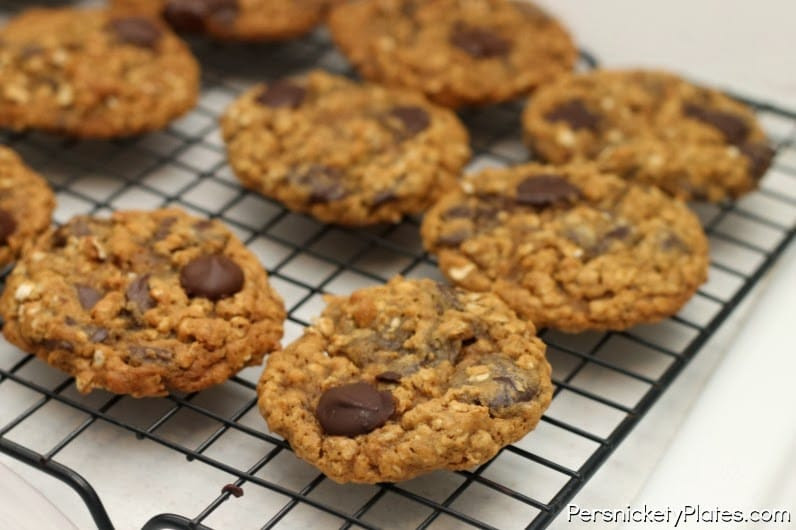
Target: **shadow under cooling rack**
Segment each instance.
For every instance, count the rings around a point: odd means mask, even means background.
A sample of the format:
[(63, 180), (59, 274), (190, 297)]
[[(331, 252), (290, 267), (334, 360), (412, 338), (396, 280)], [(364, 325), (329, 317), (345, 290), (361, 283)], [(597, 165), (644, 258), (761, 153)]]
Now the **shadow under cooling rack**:
[[(339, 486), (293, 456), (286, 442), (269, 432), (256, 407), (255, 384), (261, 368), (249, 368), (225, 384), (197, 394), (142, 400), (99, 392), (80, 396), (70, 378), (6, 344), (0, 345), (0, 450), (67, 483), (81, 496), (98, 528), (112, 528), (113, 511), (121, 506), (147, 528), (296, 528), (300, 527), (425, 528), (539, 528), (547, 526), (606, 459), (793, 239), (796, 222), (796, 115), (759, 102), (752, 102), (778, 147), (778, 158), (757, 192), (736, 203), (695, 206), (712, 242), (710, 280), (677, 316), (655, 325), (640, 326), (622, 333), (543, 334), (554, 370), (556, 397), (535, 431), (479, 468), (462, 472), (440, 472), (399, 484)], [(289, 308), (285, 341), (291, 341), (323, 306), (321, 293), (347, 293), (358, 287), (382, 283), (395, 274), (440, 278), (433, 259), (422, 251), (416, 218), (394, 226), (352, 229), (323, 225), (240, 188), (226, 163), (216, 123), (219, 112), (254, 81), (297, 73), (315, 66), (351, 75), (322, 30), (309, 37), (276, 45), (222, 45), (193, 42), (205, 68), (200, 106), (165, 131), (126, 141), (76, 142), (39, 134), (0, 134), (2, 142), (10, 145), (49, 180), (58, 193), (57, 223), (79, 213), (176, 205), (198, 214), (222, 219), (258, 255)], [(475, 155), (469, 170), (527, 161), (530, 156), (521, 142), (518, 102), (462, 112), (470, 131)], [(585, 55), (580, 68), (595, 66)], [(130, 527), (131, 521), (115, 521), (116, 526)]]

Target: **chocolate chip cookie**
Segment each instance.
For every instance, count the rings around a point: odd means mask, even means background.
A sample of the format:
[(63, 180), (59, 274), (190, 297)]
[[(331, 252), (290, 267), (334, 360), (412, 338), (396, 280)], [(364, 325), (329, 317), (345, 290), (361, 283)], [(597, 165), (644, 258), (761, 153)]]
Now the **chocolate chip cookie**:
[(537, 155), (553, 163), (592, 159), (603, 170), (616, 173), (625, 178), (658, 186), (671, 194), (682, 198), (715, 201), (738, 197), (754, 188), (771, 163), (773, 152), (751, 109), (717, 91), (691, 84), (676, 76), (662, 72), (633, 70), (629, 71), (597, 71), (565, 78), (544, 87), (534, 94), (524, 114), (524, 127), (527, 141)]
[(110, 219), (77, 216), (61, 227), (48, 231), (29, 248), (8, 278), (0, 303), (0, 312), (6, 322), (2, 332), (9, 341), (75, 377), (77, 387), (82, 393), (98, 388), (139, 397), (164, 395), (171, 391), (193, 392), (224, 381), (245, 366), (261, 364), (264, 355), (278, 347), (285, 313), (281, 299), (269, 286), (266, 274), (256, 257), (220, 222), (197, 219), (175, 208), (148, 212), (132, 211), (114, 213)]
[(54, 194), (45, 180), (24, 164), (17, 154), (9, 148), (0, 145), (0, 267), (7, 265), (17, 259), (24, 244), (37, 236), (50, 226), (52, 212), (55, 206)]
[(504, 101), (525, 93), (571, 70), (577, 58), (577, 51), (567, 31), (553, 18), (529, 2), (497, 0), (368, 0), (343, 4), (333, 9), (329, 22), (334, 41), (365, 78), (393, 86), (406, 87), (422, 91), (433, 101), (452, 107), (471, 104), (483, 104)]
[(451, 111), (430, 104), (418, 93), (355, 82), (319, 70), (299, 79), (285, 79), (258, 86), (245, 93), (225, 111), (221, 124), (230, 164), (245, 186), (280, 201), (292, 210), (308, 213), (323, 221), (347, 225), (364, 225), (382, 222), (398, 222), (402, 215), (422, 212), (441, 191), (452, 186), (470, 155), (467, 131)]
[(163, 24), (155, 19), (136, 16), (112, 15), (105, 10), (57, 9), (32, 9), (13, 19), (0, 30), (0, 126), (16, 129), (38, 129), (80, 137), (103, 138), (128, 136), (162, 128), (195, 105), (199, 86), (199, 67), (187, 47)]
[(426, 280), (408, 280), (398, 277), (385, 285), (360, 290), (347, 297), (330, 297), (322, 315), (299, 339), (270, 357), (258, 387), (260, 409), (272, 430), (286, 437), (298, 456), (313, 464), (336, 482), (399, 482), (436, 469), (467, 469), (489, 460), (504, 446), (521, 438), (536, 425), (552, 397), (549, 365), (544, 356), (545, 346), (535, 335), (533, 324), (522, 320), (493, 294), (468, 292)]
[(316, 26), (322, 17), (330, 0), (111, 0), (112, 7), (119, 12), (145, 14), (152, 16), (162, 16), (175, 30), (193, 33), (204, 33), (220, 39), (231, 40), (272, 40), (292, 38), (308, 32)]
[(574, 332), (590, 329), (624, 329), (639, 323), (655, 321), (675, 313), (706, 279), (708, 263), (708, 242), (697, 218), (681, 200), (669, 197), (655, 187), (630, 183), (614, 175), (601, 173), (592, 165), (549, 166), (529, 164), (506, 169), (491, 169), (465, 179), (461, 189), (445, 195), (427, 214), (421, 229), (425, 248), (438, 255), (440, 268), (447, 277), (460, 286), (478, 292), (494, 292), (523, 317), (538, 325)]

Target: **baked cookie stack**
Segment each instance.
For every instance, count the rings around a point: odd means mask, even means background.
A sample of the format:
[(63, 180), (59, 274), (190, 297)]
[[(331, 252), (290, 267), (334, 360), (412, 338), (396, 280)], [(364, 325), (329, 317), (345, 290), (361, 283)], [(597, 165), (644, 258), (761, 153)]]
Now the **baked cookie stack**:
[[(47, 184), (8, 149), (0, 146), (0, 265), (16, 262), (0, 301), (6, 339), (74, 377), (79, 391), (98, 389), (140, 397), (200, 391), (270, 357), (257, 387), (259, 407), (271, 430), (285, 437), (297, 454), (338, 482), (397, 482), (439, 469), (467, 469), (484, 463), (534, 428), (553, 397), (551, 369), (536, 330), (622, 330), (675, 315), (708, 277), (708, 238), (685, 200), (729, 201), (755, 189), (774, 155), (751, 109), (723, 94), (663, 72), (634, 70), (573, 73), (578, 50), (563, 25), (529, 2), (502, 0), (112, 0), (108, 10), (32, 9), (0, 29), (0, 126), (18, 131), (32, 129), (81, 138), (119, 138), (161, 129), (195, 105), (199, 90), (199, 65), (174, 31), (230, 41), (281, 40), (306, 33), (326, 19), (334, 41), (365, 82), (316, 70), (287, 78), (266, 80), (244, 91), (222, 114), (220, 127), (230, 166), (244, 187), (327, 224), (363, 227), (425, 214), (420, 229), (423, 243), (451, 284), (397, 277), (382, 285), (327, 299), (327, 307), (296, 341), (280, 347), (285, 308), (258, 259), (219, 221), (196, 218), (176, 208), (116, 212), (109, 218), (78, 216), (59, 227), (48, 228), (55, 199)], [(468, 131), (453, 109), (504, 102), (531, 95), (521, 119), (525, 140), (539, 161), (463, 175), (471, 154)]]

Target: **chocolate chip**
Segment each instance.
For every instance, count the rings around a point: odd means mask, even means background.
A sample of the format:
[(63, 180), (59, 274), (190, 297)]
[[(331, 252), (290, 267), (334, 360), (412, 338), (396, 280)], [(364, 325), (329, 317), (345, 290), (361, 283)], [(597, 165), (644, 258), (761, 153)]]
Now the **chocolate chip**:
[(677, 235), (673, 233), (669, 233), (661, 242), (661, 249), (665, 251), (673, 251), (688, 252), (690, 249), (688, 245)]
[(470, 237), (473, 233), (468, 229), (462, 228), (452, 232), (441, 234), (437, 239), (437, 244), (444, 246), (457, 246)]
[(375, 376), (377, 381), (381, 382), (399, 384), (403, 376), (397, 372), (393, 371), (386, 371)]
[(604, 236), (607, 239), (616, 239), (623, 240), (629, 235), (631, 231), (629, 226), (624, 225), (620, 225), (607, 232)]
[(771, 147), (764, 143), (745, 143), (739, 146), (739, 150), (749, 161), (749, 172), (751, 176), (757, 180), (761, 178), (768, 170), (775, 155), (775, 151)]
[(573, 202), (582, 196), (581, 191), (575, 186), (562, 177), (555, 175), (537, 175), (524, 179), (517, 187), (517, 196), (516, 200), (518, 204), (537, 206), (547, 206), (564, 202)]
[(177, 30), (189, 32), (202, 32), (206, 30), (208, 20), (212, 23), (221, 26), (229, 27), (233, 26), (239, 10), (237, 0), (168, 0), (163, 11), (163, 16), (170, 25)]
[(440, 315), (447, 310), (452, 308), (456, 310), (462, 310), (463, 306), (458, 296), (458, 292), (456, 288), (450, 285), (438, 283), (436, 285), (440, 296), (437, 311)]
[(152, 21), (143, 17), (127, 17), (113, 19), (108, 23), (108, 27), (113, 31), (119, 41), (125, 44), (129, 44), (140, 47), (154, 49), (163, 34), (162, 30), (152, 23)]
[(46, 339), (38, 343), (42, 346), (51, 351), (56, 350), (65, 350), (70, 352), (74, 352), (74, 346), (71, 342), (64, 340)]
[(146, 362), (152, 362), (169, 363), (173, 358), (173, 352), (162, 348), (149, 346), (132, 345), (128, 347), (129, 355), (126, 362), (134, 366), (139, 366)]
[(457, 205), (443, 213), (442, 217), (445, 219), (462, 218), (467, 218), (472, 217), (475, 213), (473, 209), (468, 206), (464, 205)]
[(180, 272), (180, 284), (189, 296), (195, 296), (204, 297), (214, 301), (233, 295), (242, 289), (244, 281), (244, 275), (242, 269), (235, 262), (223, 255), (213, 254), (211, 255), (203, 255), (194, 259), (185, 265)]
[(381, 190), (374, 194), (372, 201), (372, 206), (376, 207), (380, 206), (389, 202), (394, 201), (397, 197), (394, 190), (389, 189), (387, 190)]
[(342, 171), (336, 168), (317, 165), (300, 174), (293, 174), (289, 178), (292, 182), (301, 186), (309, 188), (310, 192), (308, 199), (311, 203), (328, 202), (339, 200), (345, 197), (347, 193), (342, 181), (344, 175)]
[(36, 44), (27, 44), (19, 51), (19, 59), (22, 61), (26, 61), (31, 58), (35, 57), (42, 54), (44, 52), (44, 48)]
[(194, 32), (202, 32), (205, 28), (204, 18), (207, 14), (207, 6), (205, 1), (201, 0), (169, 0), (166, 4), (163, 13), (164, 19), (175, 29), (179, 31)]
[(400, 106), (392, 109), (390, 116), (395, 118), (401, 122), (405, 131), (411, 136), (413, 136), (428, 128), (431, 122), (430, 117), (424, 109), (414, 106)]
[(489, 58), (506, 55), (510, 50), (512, 45), (511, 42), (505, 39), (490, 29), (471, 26), (460, 23), (455, 26), (450, 37), (450, 43), (461, 49), (473, 57), (478, 58)]
[(98, 301), (102, 299), (104, 295), (99, 291), (89, 286), (83, 285), (75, 285), (75, 287), (80, 304), (87, 311), (92, 309)]
[(106, 340), (109, 336), (109, 332), (106, 328), (98, 327), (92, 331), (89, 337), (89, 341), (96, 343), (100, 343)]
[(239, 12), (238, 0), (203, 0), (207, 5), (208, 16), (214, 24), (229, 28), (233, 27)]
[(387, 391), (378, 391), (373, 385), (363, 382), (359, 382), (340, 386), (332, 388), (323, 393), (316, 409), (316, 416), (325, 433), (331, 435), (338, 435), (351, 437), (368, 433), (384, 425), (394, 412), (395, 406), (391, 393)]
[(306, 97), (306, 89), (288, 80), (281, 80), (270, 84), (256, 99), (256, 101), (266, 106), (273, 108), (289, 108), (294, 109), (300, 106)]
[(238, 499), (244, 495), (244, 490), (240, 487), (234, 484), (226, 484), (222, 489), (222, 493), (229, 493)]
[(688, 103), (683, 105), (683, 111), (686, 116), (693, 118), (717, 129), (722, 133), (728, 143), (736, 145), (742, 144), (749, 134), (750, 129), (744, 118), (729, 112), (711, 109), (694, 104)]
[(126, 299), (137, 306), (141, 312), (145, 312), (155, 306), (155, 302), (150, 295), (148, 282), (149, 276), (147, 273), (147, 275), (139, 276), (129, 284), (126, 290)]
[(490, 408), (495, 410), (507, 407), (518, 403), (532, 400), (535, 396), (536, 392), (529, 388), (523, 388), (521, 384), (510, 377), (506, 376), (497, 376), (492, 379), (503, 387), (492, 397), (488, 404)]
[(4, 209), (0, 209), (0, 244), (5, 244), (8, 242), (8, 238), (13, 234), (17, 227), (17, 223), (11, 213)]
[(178, 220), (174, 217), (167, 217), (159, 222), (158, 226), (155, 232), (152, 237), (154, 241), (160, 241), (166, 238), (170, 234), (171, 228), (176, 222)]
[(593, 131), (597, 130), (600, 122), (600, 117), (590, 111), (583, 101), (579, 100), (570, 100), (558, 106), (551, 111), (545, 114), (545, 119), (550, 122), (558, 122), (562, 121), (568, 124), (573, 130), (585, 129)]

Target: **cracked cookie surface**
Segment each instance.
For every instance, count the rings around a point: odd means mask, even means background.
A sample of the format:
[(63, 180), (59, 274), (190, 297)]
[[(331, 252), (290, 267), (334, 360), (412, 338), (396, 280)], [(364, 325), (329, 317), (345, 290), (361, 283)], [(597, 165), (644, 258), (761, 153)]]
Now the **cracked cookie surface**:
[(38, 129), (79, 137), (102, 138), (129, 136), (160, 129), (195, 105), (199, 87), (199, 66), (186, 46), (159, 20), (135, 16), (112, 15), (105, 10), (62, 9), (30, 9), (0, 28), (0, 125), (17, 130)]
[(615, 175), (602, 174), (592, 165), (548, 166), (530, 164), (504, 169), (491, 169), (466, 177), (460, 189), (445, 195), (427, 214), (420, 231), (427, 250), (438, 255), (440, 270), (457, 285), (478, 292), (493, 291), (521, 316), (540, 326), (574, 332), (590, 329), (624, 329), (639, 323), (655, 321), (676, 313), (706, 279), (708, 264), (708, 242), (699, 221), (682, 201), (669, 197), (655, 187), (631, 184)]
[(533, 150), (545, 160), (557, 164), (581, 160), (593, 160), (602, 170), (616, 173), (629, 180), (656, 185), (670, 194), (686, 199), (717, 201), (738, 197), (756, 188), (769, 166), (774, 154), (752, 110), (720, 92), (692, 84), (674, 75), (657, 71), (596, 71), (564, 78), (537, 91), (526, 108), (523, 119), (526, 140)]
[(162, 16), (175, 30), (196, 33), (204, 33), (223, 40), (243, 40), (247, 41), (287, 39), (301, 35), (313, 29), (320, 21), (330, 0), (111, 0), (111, 6), (121, 12), (146, 14), (152, 16)]
[(258, 387), (260, 409), (272, 430), (286, 437), (298, 456), (313, 464), (335, 481), (372, 483), (404, 480), (438, 469), (467, 469), (489, 460), (504, 446), (521, 438), (536, 425), (553, 396), (549, 365), (544, 356), (545, 346), (535, 335), (534, 325), (523, 321), (492, 293), (473, 293), (425, 280), (409, 280), (397, 277), (385, 285), (360, 290), (347, 297), (329, 297), (327, 308), (303, 336), (281, 351), (271, 355)]
[(454, 107), (470, 104), (483, 104), (504, 101), (525, 93), (571, 70), (577, 57), (577, 51), (568, 33), (556, 20), (532, 4), (502, 0), (369, 0), (343, 4), (332, 9), (329, 24), (334, 41), (365, 78), (389, 85), (410, 88), (424, 92), (430, 99), (444, 105)]
[(55, 206), (55, 197), (47, 182), (26, 165), (16, 153), (8, 148), (0, 145), (0, 266), (4, 266), (16, 260), (25, 244), (36, 237), (50, 226), (52, 212)]
[(138, 397), (164, 395), (170, 391), (193, 392), (224, 381), (245, 366), (261, 364), (264, 354), (278, 348), (285, 313), (281, 299), (270, 287), (265, 271), (255, 256), (220, 222), (197, 219), (173, 208), (148, 212), (115, 212), (109, 220), (80, 216), (44, 234), (30, 247), (8, 278), (0, 306), (5, 325), (2, 331), (9, 341), (73, 376), (81, 393), (97, 388)]
[(451, 111), (428, 103), (420, 94), (368, 84), (359, 84), (342, 77), (315, 70), (304, 78), (281, 80), (258, 86), (245, 93), (225, 111), (221, 124), (230, 164), (245, 186), (283, 203), (292, 210), (310, 214), (322, 221), (347, 225), (364, 225), (382, 222), (398, 222), (404, 215), (422, 212), (443, 190), (452, 187), (470, 154), (466, 129)]

